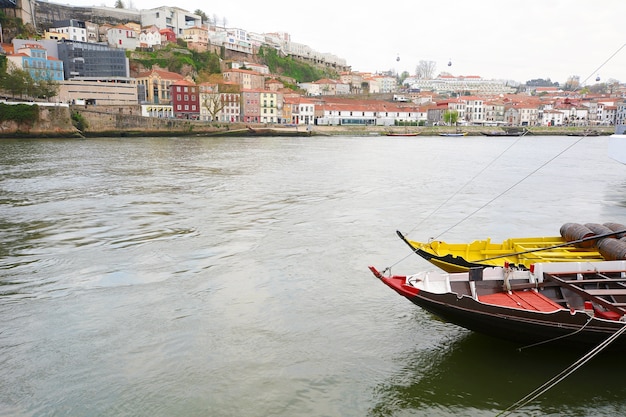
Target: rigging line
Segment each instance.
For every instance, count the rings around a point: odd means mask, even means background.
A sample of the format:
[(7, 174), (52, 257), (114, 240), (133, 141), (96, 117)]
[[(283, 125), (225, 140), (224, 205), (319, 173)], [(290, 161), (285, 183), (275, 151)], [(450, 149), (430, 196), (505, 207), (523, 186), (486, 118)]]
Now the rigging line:
[(583, 326), (571, 333), (560, 336), (550, 339), (539, 342), (521, 347), (517, 349), (519, 353), (520, 352), (525, 349), (530, 348), (531, 348), (558, 340), (569, 337), (578, 333), (585, 329), (587, 326), (591, 321), (593, 317), (594, 316), (589, 316), (586, 322)]
[(571, 144), (563, 150), (518, 181), (490, 200), (472, 212), (456, 223), (454, 224), (434, 238), (435, 239), (448, 232), (474, 215), (478, 212), (486, 207), (493, 202), (498, 199), (521, 183), (544, 167), (551, 162), (570, 149), (581, 141), (584, 137), (578, 138), (578, 140)]
[(573, 373), (598, 354), (607, 347), (626, 331), (626, 324), (612, 334), (589, 352), (560, 373), (539, 387), (529, 394), (498, 414), (497, 417), (509, 415), (514, 411), (528, 404), (555, 386), (560, 382)]
[(619, 48), (605, 61), (584, 80), (583, 81), (580, 85), (580, 86), (584, 85), (586, 81), (590, 78), (596, 73), (605, 65), (626, 46), (626, 43), (625, 43)]
[(466, 187), (481, 174), (488, 168), (505, 154), (515, 145), (521, 140), (521, 138), (527, 131), (522, 135), (520, 136), (512, 143), (502, 152), (498, 155), (488, 164), (481, 170), (477, 173), (468, 181), (463, 185), (454, 193), (451, 195), (443, 202), (415, 226), (404, 235), (407, 236), (410, 234), (436, 213), (444, 206), (455, 197)]

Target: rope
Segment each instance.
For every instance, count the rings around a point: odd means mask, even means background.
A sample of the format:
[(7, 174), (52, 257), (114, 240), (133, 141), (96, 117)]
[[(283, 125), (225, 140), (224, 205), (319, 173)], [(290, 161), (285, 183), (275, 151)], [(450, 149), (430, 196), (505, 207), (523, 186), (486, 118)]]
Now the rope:
[(528, 174), (524, 177), (484, 204), (444, 231), (435, 237), (434, 239), (436, 239), (440, 236), (448, 232), (474, 215), (502, 196), (507, 193), (551, 162), (580, 142), (583, 138), (583, 136), (550, 159)]
[(544, 344), (548, 343), (565, 338), (569, 337), (578, 333), (585, 329), (587, 326), (591, 321), (593, 317), (589, 315), (589, 317), (585, 324), (580, 328), (571, 333), (550, 339), (544, 341), (521, 347), (517, 349), (520, 352), (525, 349), (535, 347)]
[(404, 235), (406, 236), (410, 234), (427, 220), (440, 210), (444, 206), (455, 197), (475, 179), (494, 163), (510, 150), (513, 146), (517, 144), (523, 135), (522, 135), (496, 157), (487, 165), (481, 170), (477, 173), (468, 181), (463, 185), (454, 193), (450, 196), (436, 208), (416, 225), (411, 229)]
[(577, 370), (594, 357), (607, 347), (626, 331), (626, 324), (582, 357), (560, 373), (503, 411), (496, 415), (495, 417), (506, 416), (528, 404), (555, 386), (560, 382)]

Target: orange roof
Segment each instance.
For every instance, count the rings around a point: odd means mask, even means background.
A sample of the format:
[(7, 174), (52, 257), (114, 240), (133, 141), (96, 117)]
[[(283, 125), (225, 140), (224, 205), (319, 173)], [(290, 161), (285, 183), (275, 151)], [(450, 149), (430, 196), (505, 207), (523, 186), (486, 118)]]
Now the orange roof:
[(177, 73), (166, 71), (164, 70), (154, 69), (152, 70), (138, 74), (136, 78), (147, 78), (153, 75), (154, 74), (158, 75), (159, 77), (163, 79), (176, 80), (181, 80), (185, 77)]

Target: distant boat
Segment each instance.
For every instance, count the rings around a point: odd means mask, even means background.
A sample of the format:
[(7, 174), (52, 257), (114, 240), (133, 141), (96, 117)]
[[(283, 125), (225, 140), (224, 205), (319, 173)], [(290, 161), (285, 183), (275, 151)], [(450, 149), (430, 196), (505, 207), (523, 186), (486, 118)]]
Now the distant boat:
[(404, 136), (404, 137), (408, 136), (412, 137), (413, 136), (417, 136), (420, 134), (417, 132), (407, 132), (403, 133), (397, 132), (388, 132), (387, 131), (386, 136)]
[(490, 132), (481, 132), (481, 134), (485, 136), (496, 137), (501, 137), (499, 136), (506, 137), (513, 136), (515, 137), (522, 136), (527, 132), (508, 132), (492, 131)]
[(455, 133), (440, 133), (439, 136), (452, 137), (459, 137), (466, 136), (467, 134), (467, 132), (459, 132)]

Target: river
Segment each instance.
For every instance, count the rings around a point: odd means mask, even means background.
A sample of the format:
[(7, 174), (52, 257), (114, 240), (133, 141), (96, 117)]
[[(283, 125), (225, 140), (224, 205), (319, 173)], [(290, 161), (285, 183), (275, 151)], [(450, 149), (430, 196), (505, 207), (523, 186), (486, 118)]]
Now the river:
[[(117, 138), (0, 141), (0, 416), (494, 416), (560, 372), (581, 356), (581, 352), (540, 348), (517, 351), (517, 346), (472, 333), (438, 320), (402, 298), (372, 277), (366, 266), (392, 267), (396, 274), (432, 267), (416, 256), (394, 234), (399, 229), (418, 241), (434, 237), (449, 241), (556, 234), (565, 222), (626, 222), (626, 167), (606, 157), (607, 138), (529, 137), (520, 138), (364, 137), (260, 138)], [(626, 362), (607, 352), (513, 415), (588, 416), (626, 415)]]

